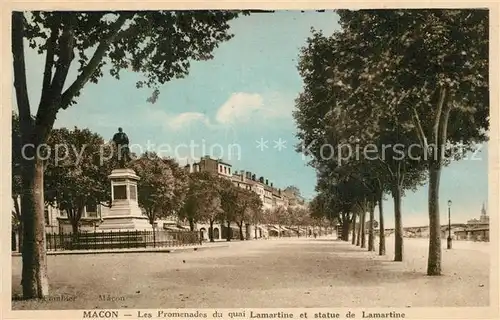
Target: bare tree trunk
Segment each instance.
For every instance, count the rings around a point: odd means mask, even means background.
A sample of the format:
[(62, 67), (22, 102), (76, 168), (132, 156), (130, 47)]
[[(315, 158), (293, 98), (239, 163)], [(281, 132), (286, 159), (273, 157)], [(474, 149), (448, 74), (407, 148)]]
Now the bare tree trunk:
[(366, 248), (366, 207), (365, 207), (361, 215), (362, 216), (362, 220), (360, 221), (361, 235), (361, 248)]
[(227, 224), (227, 234), (226, 241), (231, 241), (232, 235), (232, 231), (230, 227), (230, 223), (231, 223), (228, 219)]
[(18, 237), (18, 251), (21, 252), (22, 252), (23, 244), (23, 234), (24, 230), (23, 226), (23, 222), (21, 221), (19, 224), (18, 229), (18, 233), (17, 231)]
[(350, 224), (348, 220), (349, 219), (345, 219), (345, 220), (342, 225), (341, 238), (344, 241), (349, 241), (349, 238)]
[(214, 221), (212, 220), (210, 220), (210, 227), (209, 236), (210, 242), (214, 242), (214, 238), (213, 234), (214, 232), (212, 231), (214, 231), (213, 227)]
[[(26, 78), (26, 70), (24, 56), (24, 12), (12, 12), (12, 44), (14, 83), (19, 116), (22, 145), (31, 144), (32, 148), (27, 148), (27, 153), (23, 158), (22, 177), (23, 195), (21, 199), (21, 212), (23, 226), (22, 265), (22, 286), (24, 299), (41, 298), (48, 296), (49, 290), (47, 271), (43, 187), (43, 162), (36, 156), (35, 152), (40, 140), (44, 141), (47, 131), (51, 129), (55, 117), (51, 118), (51, 114), (44, 114), (45, 117), (36, 127), (31, 115)], [(35, 134), (34, 129), (38, 127), (42, 129)]]
[(194, 224), (194, 220), (192, 219), (188, 219), (189, 221), (190, 231), (194, 231), (195, 227)]
[(379, 195), (378, 203), (379, 205), (379, 255), (385, 255), (386, 251), (385, 242), (385, 228), (384, 224), (383, 203), (383, 195), (382, 191)]
[(403, 261), (403, 230), (402, 223), (401, 200), (401, 190), (399, 186), (395, 186), (393, 189), (393, 195), (395, 215), (395, 254), (394, 261)]
[(357, 232), (357, 237), (356, 244), (357, 246), (361, 246), (362, 232), (361, 234), (362, 227), (363, 213), (360, 213), (359, 216), (359, 220)]
[(154, 225), (154, 224), (154, 223), (150, 225), (152, 225), (153, 239), (153, 247), (156, 247), (156, 229)]
[(368, 251), (373, 251), (375, 250), (374, 243), (374, 213), (375, 207), (373, 202), (371, 202), (369, 207), (370, 211), (369, 222), (370, 220), (368, 239)]
[(356, 224), (357, 214), (355, 213), (353, 213), (352, 224), (352, 241), (351, 239), (353, 246), (356, 242)]
[(77, 235), (79, 230), (78, 222), (72, 221), (71, 223), (72, 229), (72, 233), (73, 235)]
[(240, 240), (244, 241), (242, 240), (244, 240), (243, 229), (243, 222), (239, 223), (237, 221), (237, 224), (239, 228), (239, 236)]
[(439, 163), (431, 163), (429, 175), (429, 200), (428, 204), (429, 214), (429, 250), (427, 272), (428, 276), (441, 275), (441, 234), (440, 227), (439, 204), (439, 194), (440, 176), (441, 168)]
[(27, 191), (21, 198), (22, 203), (21, 208), (22, 212), (23, 224), (22, 277), (23, 299), (42, 298), (48, 296), (49, 290), (47, 270), (45, 225), (44, 212), (43, 179), (43, 162), (35, 156), (35, 160), (25, 161), (23, 173), (23, 189)]

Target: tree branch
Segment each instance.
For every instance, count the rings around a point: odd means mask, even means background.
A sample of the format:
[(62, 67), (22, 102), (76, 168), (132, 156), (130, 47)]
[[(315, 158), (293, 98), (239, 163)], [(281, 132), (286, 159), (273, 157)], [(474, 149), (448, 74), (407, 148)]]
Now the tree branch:
[(23, 12), (12, 12), (12, 46), (13, 60), (14, 84), (19, 114), (20, 123), (23, 129), (22, 133), (29, 135), (30, 133), (25, 130), (32, 127), (33, 121), (31, 116), (27, 85), (24, 49), (24, 16)]
[(42, 91), (39, 106), (45, 104), (45, 102), (50, 93), (50, 88), (52, 76), (52, 69), (54, 65), (54, 54), (56, 43), (57, 37), (59, 30), (55, 24), (51, 28), (51, 34), (49, 38), (46, 43), (47, 48), (44, 73), (42, 84)]
[(82, 217), (85, 207), (81, 202), (78, 206), (77, 210), (77, 214), (76, 218), (77, 218), (75, 222), (81, 221), (80, 220)]
[(380, 163), (384, 164), (387, 169), (391, 175), (392, 178), (394, 175), (394, 173), (391, 168), (389, 164), (384, 160), (380, 158), (381, 157), (377, 155), (377, 159), (378, 159)]
[(92, 75), (95, 71), (103, 59), (112, 42), (115, 40), (119, 33), (122, 26), (124, 25), (128, 18), (134, 16), (131, 14), (121, 13), (119, 17), (116, 21), (111, 28), (111, 32), (108, 38), (102, 40), (96, 50), (94, 54), (87, 65), (83, 68), (82, 72), (78, 75), (77, 79), (68, 87), (62, 95), (60, 108), (67, 109), (75, 96), (83, 87), (89, 80)]
[[(58, 59), (55, 73), (51, 83), (51, 92), (54, 98), (58, 99), (61, 95), (67, 76), (71, 63), (74, 58), (74, 52), (73, 54), (74, 44), (74, 34), (72, 21), (69, 18), (67, 23), (65, 23), (65, 28), (62, 35), (60, 40), (59, 47)], [(60, 106), (56, 106), (57, 109)]]
[(427, 139), (424, 132), (418, 113), (415, 107), (413, 105), (412, 109), (413, 113), (413, 118), (415, 126), (417, 130), (417, 135), (423, 148), (427, 151), (428, 147), (428, 144)]
[(406, 166), (406, 162), (403, 162), (402, 165), (403, 165), (402, 168), (400, 175), (400, 185), (401, 189), (403, 187), (403, 183), (407, 172)]
[[(58, 109), (59, 110), (61, 98), (61, 94), (68, 74), (71, 63), (74, 57), (73, 49), (74, 45), (73, 23), (71, 15), (66, 15), (64, 23), (65, 27), (59, 42), (58, 59), (56, 69), (54, 75), (50, 84), (50, 88), (43, 93), (44, 99), (41, 99), (36, 118), (36, 126), (35, 130), (38, 141), (44, 141), (50, 130), (53, 126)], [(53, 63), (53, 54), (50, 58), (47, 51), (47, 59), (52, 59)], [(44, 83), (46, 79), (44, 74)], [(51, 65), (49, 72), (51, 73)]]
[(68, 218), (72, 224), (76, 222), (76, 216), (73, 207), (69, 206), (68, 207), (64, 209), (63, 207), (59, 208), (66, 211)]
[(444, 112), (440, 126), (439, 138), (438, 140), (440, 148), (439, 150), (440, 158), (440, 164), (443, 159), (443, 155), (445, 146), (444, 146), (447, 140), (447, 129), (449, 118), (451, 111), (452, 107), (451, 103), (446, 103)]
[(437, 108), (436, 116), (434, 120), (433, 133), (433, 138), (436, 148), (439, 149), (438, 145), (439, 141), (439, 129), (441, 121), (442, 110), (446, 95), (446, 88), (442, 87), (439, 92), (440, 92), (438, 101)]

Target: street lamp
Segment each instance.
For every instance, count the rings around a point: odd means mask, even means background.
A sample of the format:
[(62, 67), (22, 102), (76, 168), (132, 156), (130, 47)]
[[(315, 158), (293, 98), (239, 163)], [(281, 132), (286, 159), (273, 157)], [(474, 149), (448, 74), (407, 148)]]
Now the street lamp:
[(451, 228), (451, 209), (452, 201), (450, 200), (448, 200), (448, 232), (447, 245), (447, 249), (452, 249), (452, 245)]

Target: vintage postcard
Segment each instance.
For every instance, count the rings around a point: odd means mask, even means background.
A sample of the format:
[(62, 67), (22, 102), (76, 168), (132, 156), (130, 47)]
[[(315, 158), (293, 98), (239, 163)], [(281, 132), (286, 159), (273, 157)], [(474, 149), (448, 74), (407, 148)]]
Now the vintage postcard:
[(380, 319), (494, 319), (500, 317), (498, 287), (499, 130), (498, 121), (498, 3), (316, 2), (272, 3), (250, 2), (191, 3), (160, 2), (9, 2), (3, 6), (3, 44), (2, 171), (3, 319)]

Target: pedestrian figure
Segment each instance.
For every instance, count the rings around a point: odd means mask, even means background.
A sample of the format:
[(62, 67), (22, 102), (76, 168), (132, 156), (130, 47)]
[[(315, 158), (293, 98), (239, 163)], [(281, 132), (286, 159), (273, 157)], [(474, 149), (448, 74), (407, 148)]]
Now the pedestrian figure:
[(317, 237), (317, 233), (315, 231), (314, 236), (315, 240)]

